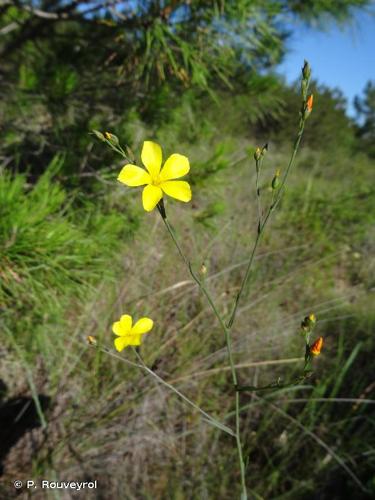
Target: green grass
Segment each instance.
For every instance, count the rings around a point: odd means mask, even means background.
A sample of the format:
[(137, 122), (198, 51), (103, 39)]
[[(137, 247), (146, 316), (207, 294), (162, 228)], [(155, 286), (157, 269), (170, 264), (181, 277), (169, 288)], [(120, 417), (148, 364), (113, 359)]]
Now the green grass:
[[(110, 264), (111, 260), (116, 261), (116, 254), (137, 228), (137, 215), (127, 208), (123, 214), (119, 211), (120, 199), (112, 201), (99, 196), (95, 200), (83, 199), (79, 191), (68, 191), (57, 179), (63, 161), (57, 156), (35, 185), (28, 183), (26, 175), (12, 175), (4, 171), (0, 178), (0, 238), (2, 242), (0, 253), (1, 278), (0, 291), (0, 302), (3, 326), (26, 351), (43, 349), (46, 331), (64, 325), (68, 310), (73, 317), (78, 313), (98, 284), (115, 278), (116, 270)], [(122, 203), (126, 202), (122, 196)]]

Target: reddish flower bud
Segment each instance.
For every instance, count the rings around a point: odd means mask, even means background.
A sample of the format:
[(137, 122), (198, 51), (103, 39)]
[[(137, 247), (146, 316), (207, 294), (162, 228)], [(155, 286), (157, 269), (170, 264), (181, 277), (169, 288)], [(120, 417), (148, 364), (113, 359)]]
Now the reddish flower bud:
[(313, 94), (311, 94), (308, 98), (306, 102), (306, 108), (309, 113), (311, 113), (311, 112), (313, 108)]
[(319, 337), (310, 347), (310, 353), (317, 356), (318, 355), (320, 354), (323, 344), (323, 337)]

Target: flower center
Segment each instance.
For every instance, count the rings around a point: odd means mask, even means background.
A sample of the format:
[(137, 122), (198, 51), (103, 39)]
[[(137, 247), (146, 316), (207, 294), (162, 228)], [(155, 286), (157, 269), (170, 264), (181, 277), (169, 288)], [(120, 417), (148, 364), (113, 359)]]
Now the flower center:
[(156, 186), (158, 187), (161, 183), (160, 175), (158, 174), (153, 176), (152, 177), (152, 185)]

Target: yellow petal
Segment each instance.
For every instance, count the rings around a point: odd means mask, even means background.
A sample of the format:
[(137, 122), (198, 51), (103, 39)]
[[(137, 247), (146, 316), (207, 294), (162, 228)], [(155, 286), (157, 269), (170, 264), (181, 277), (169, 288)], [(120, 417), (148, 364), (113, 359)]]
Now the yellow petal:
[(147, 185), (143, 190), (142, 198), (143, 204), (144, 209), (147, 211), (152, 211), (160, 200), (162, 198), (163, 194), (161, 188), (153, 185)]
[(120, 319), (121, 328), (122, 330), (122, 334), (120, 335), (124, 335), (129, 334), (132, 328), (132, 317), (129, 315), (122, 315)]
[(123, 335), (124, 333), (122, 328), (121, 325), (120, 321), (116, 321), (118, 322), (113, 323), (112, 328), (113, 333), (119, 336)]
[(115, 322), (112, 326), (112, 330), (115, 334), (119, 336), (123, 336), (129, 334), (132, 328), (132, 319), (130, 315), (122, 315), (119, 321)]
[(165, 181), (167, 182), (162, 182), (160, 186), (167, 195), (177, 199), (184, 202), (189, 202), (192, 197), (191, 189), (189, 183), (184, 181)]
[(138, 320), (133, 327), (131, 331), (131, 334), (144, 334), (150, 331), (153, 327), (153, 321), (149, 318), (145, 317)]
[(151, 176), (156, 177), (160, 172), (162, 161), (162, 151), (160, 145), (151, 141), (144, 141), (142, 150), (141, 157), (143, 163), (147, 169)]
[(129, 345), (128, 338), (126, 337), (117, 337), (114, 341), (114, 343), (116, 350), (120, 352), (126, 347)]
[(165, 181), (182, 177), (188, 173), (190, 169), (189, 161), (187, 157), (179, 154), (172, 154), (166, 161), (160, 173), (161, 180)]
[(132, 334), (126, 337), (128, 344), (128, 345), (137, 346), (141, 345), (141, 335), (139, 334)]
[(148, 172), (138, 166), (129, 164), (123, 167), (117, 179), (122, 183), (128, 186), (134, 187), (135, 186), (140, 186), (151, 182), (151, 178)]

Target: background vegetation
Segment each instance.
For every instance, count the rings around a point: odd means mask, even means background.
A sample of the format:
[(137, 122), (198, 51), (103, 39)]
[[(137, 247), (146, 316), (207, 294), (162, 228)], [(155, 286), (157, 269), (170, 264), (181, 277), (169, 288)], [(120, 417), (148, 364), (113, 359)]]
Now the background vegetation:
[[(87, 494), (87, 498), (171, 499), (236, 498), (239, 480), (233, 443), (194, 414), (170, 393), (124, 363), (88, 346), (85, 338), (91, 334), (110, 349), (112, 345), (111, 323), (123, 312), (155, 318), (156, 326), (141, 349), (146, 361), (159, 374), (221, 420), (231, 423), (230, 382), (223, 337), (206, 304), (181, 266), (156, 214), (143, 213), (139, 195), (115, 182), (122, 163), (89, 133), (93, 129), (112, 131), (137, 154), (144, 139), (160, 141), (166, 154), (179, 151), (190, 157), (193, 202), (187, 206), (169, 201), (169, 214), (195, 266), (206, 263), (210, 288), (224, 312), (231, 305), (256, 228), (253, 147), (270, 142), (262, 175), (261, 194), (267, 199), (275, 168), (285, 169), (298, 123), (299, 99), (297, 86), (287, 86), (273, 70), (284, 54), (291, 17), (306, 23), (347, 22), (355, 8), (365, 7), (366, 0), (315, 1), (291, 0), (272, 2), (248, 0), (219, 2), (57, 1), (3, 1), (0, 7), (1, 99), (0, 108), (0, 326), (2, 336), (0, 378), (1, 498), (10, 498), (17, 493), (11, 485), (14, 479), (98, 480), (99, 490)], [(374, 83), (369, 82), (356, 101), (359, 121), (347, 118), (343, 93), (313, 82), (314, 110), (307, 123), (302, 149), (284, 198), (263, 241), (234, 332), (235, 362), (241, 365), (240, 382), (263, 385), (278, 379), (289, 380), (298, 372), (303, 354), (298, 329), (301, 319), (313, 310), (318, 318), (317, 332), (326, 338), (325, 350), (317, 361), (314, 376), (301, 388), (243, 395), (243, 426), (249, 488), (255, 498), (332, 499), (369, 497), (375, 493), (373, 438), (374, 371), (373, 348), (374, 309), (369, 298), (373, 289), (374, 151)], [(34, 498), (56, 498), (50, 493), (34, 492)]]

